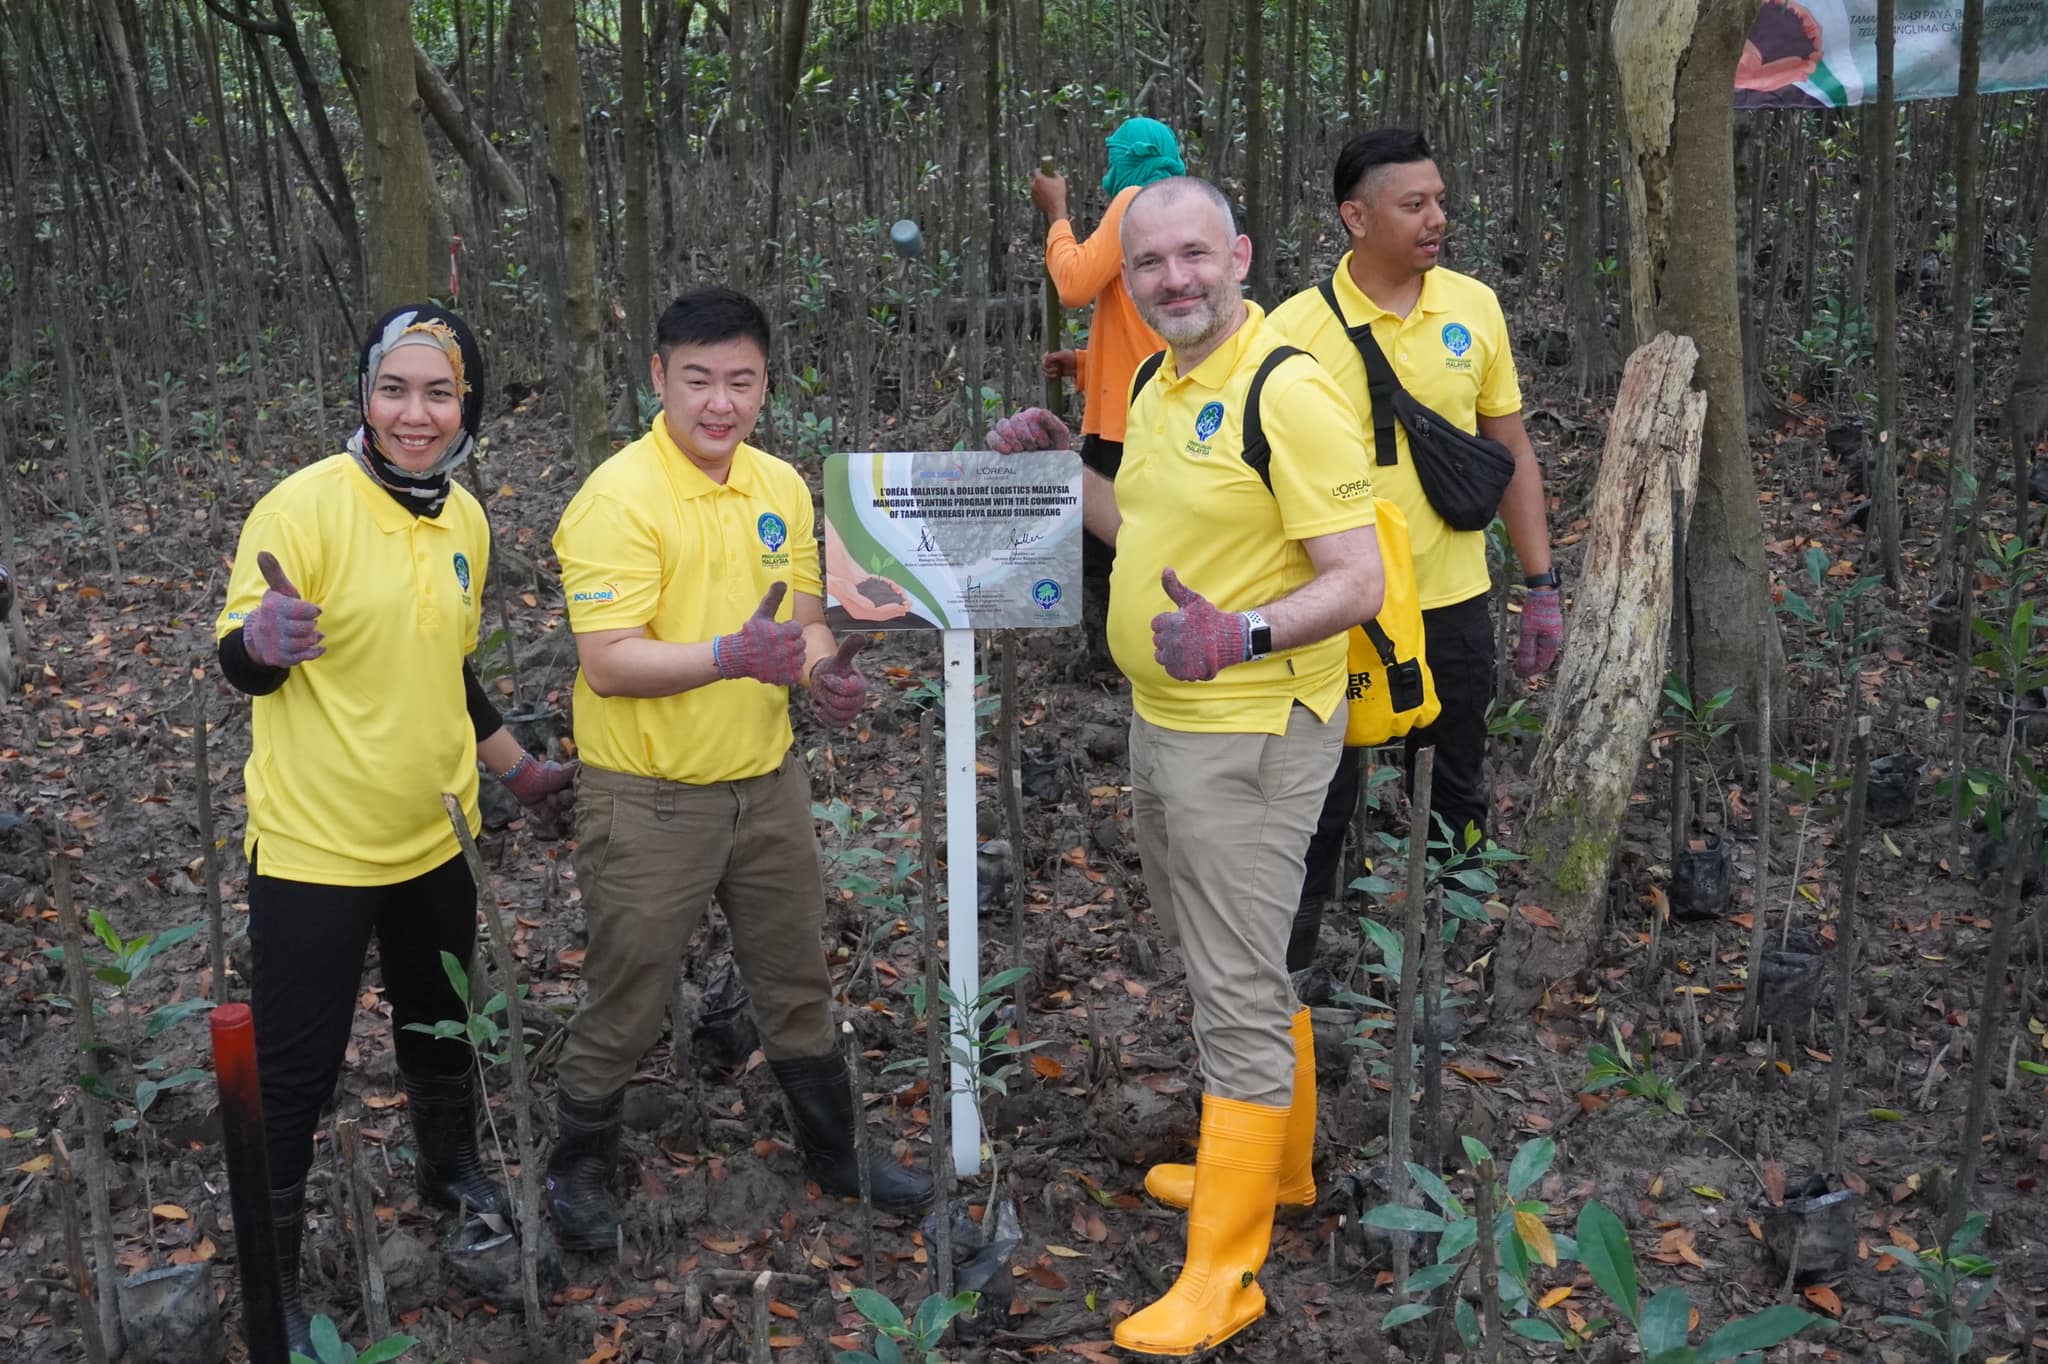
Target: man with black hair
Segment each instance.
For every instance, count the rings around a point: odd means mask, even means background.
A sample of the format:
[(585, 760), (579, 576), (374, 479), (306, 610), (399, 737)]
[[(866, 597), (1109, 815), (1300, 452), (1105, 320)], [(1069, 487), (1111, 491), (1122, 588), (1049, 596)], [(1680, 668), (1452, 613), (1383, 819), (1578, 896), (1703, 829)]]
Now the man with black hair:
[[(1562, 610), (1548, 531), (1542, 471), (1522, 421), (1520, 393), (1504, 317), (1490, 287), (1438, 264), (1447, 229), (1443, 181), (1423, 136), (1413, 131), (1383, 128), (1356, 136), (1341, 150), (1333, 172), (1334, 199), (1351, 245), (1329, 280), (1289, 297), (1271, 316), (1272, 327), (1322, 363), (1360, 414), (1375, 492), (1394, 501), (1406, 516), (1425, 625), (1426, 657), (1442, 707), (1436, 722), (1407, 736), (1408, 763), (1425, 744), (1435, 748), (1431, 808), (1462, 846), (1468, 827), (1486, 832), (1488, 807), (1483, 771), (1487, 708), (1493, 696), (1496, 649), (1486, 601), (1491, 586), (1484, 531), (1455, 531), (1432, 506), (1416, 474), (1408, 433), (1395, 423), (1393, 450), (1380, 449), (1364, 360), (1349, 330), (1367, 326), (1403, 389), (1455, 425), (1506, 446), (1516, 466), (1498, 510), (1526, 577), (1515, 671), (1526, 679), (1551, 668), (1562, 640)], [(1334, 781), (1308, 857), (1309, 870), (1289, 952), (1290, 970), (1309, 965), (1343, 834), (1357, 800), (1359, 772), (1349, 753)]]
[[(830, 1014), (832, 987), (823, 946), (824, 889), (806, 773), (793, 748), (788, 689), (808, 687), (813, 709), (828, 728), (854, 723), (867, 692), (854, 661), (859, 635), (838, 646), (825, 623), (812, 493), (793, 467), (747, 443), (765, 401), (770, 331), (754, 300), (724, 287), (701, 287), (677, 296), (660, 318), (650, 376), (663, 406), (648, 432), (593, 471), (566, 510), (554, 537), (580, 663), (574, 702), (575, 736), (583, 762), (574, 861), (589, 933), (584, 996), (558, 1066), (558, 1139), (547, 1168), (547, 1201), (564, 1247), (602, 1252), (618, 1244), (617, 1207), (608, 1186), (619, 1143), (623, 1089), (661, 1029), (676, 964), (714, 895), (722, 908), (760, 1028), (763, 1051), (787, 1098), (808, 1174), (828, 1193), (857, 1197), (856, 1112)], [(931, 1199), (931, 1177), (879, 1155), (868, 1163), (875, 1204), (893, 1210), (918, 1209)]]

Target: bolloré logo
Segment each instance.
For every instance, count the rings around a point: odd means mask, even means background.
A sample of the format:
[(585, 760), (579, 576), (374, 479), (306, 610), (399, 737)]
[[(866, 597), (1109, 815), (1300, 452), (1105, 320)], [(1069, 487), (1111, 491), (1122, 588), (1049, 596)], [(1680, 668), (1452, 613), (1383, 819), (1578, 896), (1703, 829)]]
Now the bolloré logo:
[(617, 599), (619, 591), (615, 583), (606, 581), (600, 588), (573, 592), (568, 600), (573, 604), (610, 602)]

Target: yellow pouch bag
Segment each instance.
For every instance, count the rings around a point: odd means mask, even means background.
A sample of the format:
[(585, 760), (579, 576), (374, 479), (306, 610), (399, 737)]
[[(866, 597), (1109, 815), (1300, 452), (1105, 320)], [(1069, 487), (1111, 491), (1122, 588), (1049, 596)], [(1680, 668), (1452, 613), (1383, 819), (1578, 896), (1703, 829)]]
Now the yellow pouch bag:
[(1383, 744), (1433, 722), (1441, 708), (1424, 652), (1424, 625), (1405, 516), (1396, 504), (1385, 498), (1375, 498), (1376, 527), (1384, 580), (1383, 603), (1375, 619), (1349, 630), (1346, 747)]

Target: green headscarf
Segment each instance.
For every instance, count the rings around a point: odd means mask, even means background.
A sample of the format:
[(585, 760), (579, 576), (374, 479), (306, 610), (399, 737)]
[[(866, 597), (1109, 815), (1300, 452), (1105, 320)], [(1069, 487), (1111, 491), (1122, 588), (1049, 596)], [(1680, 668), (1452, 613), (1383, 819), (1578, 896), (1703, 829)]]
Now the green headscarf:
[(1126, 120), (1107, 139), (1108, 169), (1102, 181), (1104, 191), (1112, 197), (1126, 189), (1146, 185), (1161, 179), (1187, 174), (1175, 134), (1167, 125), (1155, 119), (1137, 117)]

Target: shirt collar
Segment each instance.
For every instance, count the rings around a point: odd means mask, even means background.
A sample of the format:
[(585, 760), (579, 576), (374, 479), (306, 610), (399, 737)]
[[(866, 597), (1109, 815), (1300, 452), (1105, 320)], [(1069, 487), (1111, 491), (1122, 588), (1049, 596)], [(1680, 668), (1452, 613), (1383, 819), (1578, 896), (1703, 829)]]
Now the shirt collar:
[(344, 454), (355, 473), (350, 482), (367, 507), (373, 522), (382, 534), (396, 534), (406, 531), (419, 521), (436, 528), (444, 526), (442, 518), (418, 516), (398, 503), (384, 488), (376, 483), (353, 454)]
[[(1352, 252), (1347, 251), (1337, 264), (1334, 274), (1335, 290), (1344, 314), (1346, 326), (1356, 325), (1352, 317), (1375, 322), (1382, 317), (1394, 318), (1398, 323), (1406, 321), (1374, 301), (1359, 288), (1351, 273)], [(1410, 319), (1418, 313), (1435, 313), (1447, 311), (1448, 306), (1437, 278), (1443, 267), (1439, 266), (1425, 272), (1417, 304), (1410, 314)]]
[(1185, 375), (1178, 374), (1178, 361), (1169, 353), (1172, 382), (1192, 381), (1212, 390), (1219, 390), (1224, 387), (1247, 353), (1251, 351), (1258, 335), (1263, 329), (1265, 313), (1258, 303), (1245, 299), (1246, 319), (1220, 346)]
[(657, 412), (651, 424), (650, 435), (663, 457), (664, 467), (669, 471), (672, 485), (681, 497), (691, 499), (716, 493), (723, 488), (742, 494), (750, 494), (755, 490), (757, 450), (743, 440), (736, 448), (726, 480), (722, 485), (712, 479), (683, 452), (668, 430), (664, 416)]

